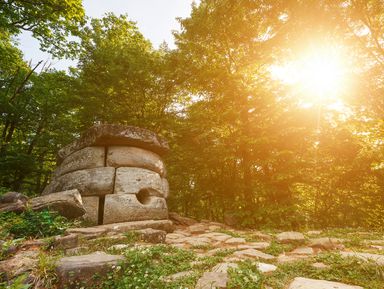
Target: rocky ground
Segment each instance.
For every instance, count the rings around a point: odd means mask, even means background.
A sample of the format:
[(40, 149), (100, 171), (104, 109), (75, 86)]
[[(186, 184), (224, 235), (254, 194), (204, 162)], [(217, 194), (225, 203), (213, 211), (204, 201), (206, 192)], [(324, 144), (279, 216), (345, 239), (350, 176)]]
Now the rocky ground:
[(296, 232), (284, 232), (245, 230), (236, 230), (219, 223), (204, 221), (199, 223), (188, 220), (172, 227), (170, 221), (149, 221), (137, 222), (133, 225), (116, 224), (85, 228), (68, 229), (66, 235), (47, 239), (20, 241), (8, 246), (4, 243), (0, 271), (5, 282), (1, 284), (5, 288), (29, 288), (24, 285), (29, 283), (31, 288), (205, 288), (270, 288), (350, 289), (355, 288), (384, 289), (384, 234), (370, 232), (360, 232), (351, 229)]

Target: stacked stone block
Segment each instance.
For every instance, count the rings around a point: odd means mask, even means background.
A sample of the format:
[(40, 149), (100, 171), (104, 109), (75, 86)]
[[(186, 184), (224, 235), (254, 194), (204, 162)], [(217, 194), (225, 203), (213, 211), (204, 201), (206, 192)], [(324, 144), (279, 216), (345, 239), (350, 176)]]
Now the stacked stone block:
[(45, 189), (43, 195), (73, 189), (78, 189), (82, 196), (83, 203), (86, 209), (85, 219), (91, 223), (106, 224), (130, 221), (167, 219), (168, 215), (166, 200), (169, 193), (169, 188), (166, 176), (166, 170), (161, 157), (169, 149), (166, 141), (150, 131), (132, 126), (112, 125), (97, 125), (88, 130), (81, 138), (58, 152), (58, 166), (54, 173), (52, 181)]

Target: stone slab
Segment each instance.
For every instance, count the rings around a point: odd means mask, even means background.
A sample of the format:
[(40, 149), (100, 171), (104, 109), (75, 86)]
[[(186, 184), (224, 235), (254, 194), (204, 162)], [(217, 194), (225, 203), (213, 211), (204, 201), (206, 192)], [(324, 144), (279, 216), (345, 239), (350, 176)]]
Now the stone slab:
[(282, 243), (300, 242), (304, 242), (305, 240), (305, 238), (303, 234), (299, 232), (290, 231), (288, 232), (283, 232), (279, 234), (276, 235), (277, 240)]
[(69, 173), (52, 180), (50, 184), (44, 189), (43, 194), (44, 195), (62, 191), (76, 189), (80, 192), (82, 196), (89, 196), (104, 195), (113, 193), (113, 186), (114, 180), (115, 168), (109, 167), (101, 167), (103, 168), (98, 168), (82, 170)]
[(165, 199), (160, 197), (153, 196), (149, 196), (145, 203), (145, 204), (140, 203), (135, 195), (129, 194), (113, 194), (111, 195), (106, 195), (105, 199), (104, 212), (104, 217), (103, 224), (107, 224), (131, 221), (137, 221), (149, 219), (151, 220), (164, 219), (168, 219), (168, 211)]
[(141, 221), (125, 222), (112, 224), (102, 225), (93, 228), (98, 228), (104, 230), (108, 232), (116, 232), (121, 233), (128, 232), (134, 230), (150, 228), (155, 229), (161, 230), (165, 231), (169, 233), (173, 232), (174, 229), (173, 224), (170, 220), (143, 220), (145, 221)]
[(323, 280), (318, 280), (306, 278), (298, 277), (297, 276), (289, 286), (288, 289), (341, 289), (363, 289), (363, 287), (350, 285), (342, 283)]
[(54, 178), (58, 177), (67, 173), (79, 170), (95, 168), (100, 167), (104, 167), (105, 157), (105, 147), (86, 147), (72, 154), (63, 160), (63, 162), (56, 169), (54, 173)]
[(130, 146), (137, 147), (149, 150), (161, 155), (165, 154), (169, 150), (169, 146), (166, 140), (160, 137), (152, 131), (132, 126), (119, 125), (113, 124), (104, 124), (100, 125), (95, 125), (82, 134), (82, 135), (79, 139), (60, 150), (57, 157), (59, 163), (69, 155), (83, 148), (93, 146)]
[(105, 275), (112, 270), (112, 266), (116, 266), (120, 262), (124, 260), (123, 256), (115, 255), (110, 255), (103, 252), (96, 252), (91, 254), (85, 255), (66, 257), (60, 259), (56, 265), (56, 270), (59, 281), (59, 288), (79, 288), (82, 286), (89, 286), (98, 280), (93, 280), (94, 275), (102, 276)]
[(134, 147), (120, 146), (109, 146), (107, 156), (106, 165), (117, 168), (120, 167), (134, 167), (146, 169), (153, 171), (159, 174), (163, 177), (167, 176), (165, 166), (159, 155), (150, 151), (143, 149)]
[(198, 281), (196, 285), (195, 289), (202, 289), (223, 288), (221, 289), (227, 288), (228, 277), (227, 273), (219, 272), (207, 272), (203, 274), (203, 275)]
[(99, 201), (99, 197), (97, 196), (84, 196), (86, 197), (82, 197), (84, 207), (86, 212), (83, 217), (84, 220), (88, 223), (92, 225), (97, 225), (98, 223), (98, 217)]
[(116, 176), (114, 192), (116, 194), (137, 194), (141, 189), (151, 188), (153, 192), (159, 196), (165, 197), (169, 193), (166, 192), (167, 188), (163, 186), (163, 182), (162, 179), (158, 173), (145, 169), (124, 167), (116, 169)]
[(69, 219), (73, 219), (85, 215), (85, 210), (80, 193), (77, 189), (54, 193), (30, 199), (29, 201), (29, 205), (34, 211), (38, 211), (46, 209), (57, 211), (61, 215)]
[(361, 259), (365, 261), (371, 261), (375, 263), (380, 266), (384, 266), (384, 255), (378, 254), (367, 253), (361, 252), (340, 252), (340, 255), (343, 257), (355, 257)]

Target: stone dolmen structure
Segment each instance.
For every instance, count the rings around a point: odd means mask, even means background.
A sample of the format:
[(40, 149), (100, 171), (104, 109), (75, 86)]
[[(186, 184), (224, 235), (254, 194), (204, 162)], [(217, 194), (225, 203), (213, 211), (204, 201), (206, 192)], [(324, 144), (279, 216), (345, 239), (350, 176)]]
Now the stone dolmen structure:
[(86, 211), (84, 218), (92, 224), (107, 224), (130, 221), (153, 220), (162, 220), (168, 218), (168, 211), (166, 201), (169, 191), (165, 167), (161, 158), (169, 149), (167, 142), (151, 131), (132, 126), (114, 125), (95, 125), (87, 131), (76, 141), (60, 150), (58, 154), (58, 166), (49, 185), (43, 190), (43, 195), (75, 189), (79, 190)]

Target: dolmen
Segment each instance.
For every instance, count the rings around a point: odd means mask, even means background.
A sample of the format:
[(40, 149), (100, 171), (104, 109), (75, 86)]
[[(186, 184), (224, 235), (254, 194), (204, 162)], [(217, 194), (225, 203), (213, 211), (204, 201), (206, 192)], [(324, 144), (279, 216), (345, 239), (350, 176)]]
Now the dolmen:
[(51, 181), (43, 191), (43, 195), (77, 189), (81, 195), (83, 204), (86, 211), (84, 218), (91, 224), (107, 224), (123, 222), (149, 220), (159, 220), (168, 219), (168, 211), (166, 202), (169, 192), (168, 182), (166, 178), (166, 169), (162, 157), (169, 149), (167, 141), (151, 131), (137, 127), (120, 125), (104, 124), (93, 126), (74, 142), (60, 150), (58, 154), (58, 166), (54, 173)]

